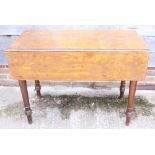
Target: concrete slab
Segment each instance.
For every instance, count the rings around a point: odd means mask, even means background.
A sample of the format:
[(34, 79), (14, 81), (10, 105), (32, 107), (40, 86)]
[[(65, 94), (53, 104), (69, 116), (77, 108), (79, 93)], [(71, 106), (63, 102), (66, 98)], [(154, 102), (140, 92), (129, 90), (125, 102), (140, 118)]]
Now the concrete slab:
[[(125, 99), (119, 100), (117, 98), (119, 92), (118, 88), (102, 89), (96, 89), (77, 87), (58, 86), (50, 87), (46, 86), (42, 88), (42, 93), (43, 97), (40, 99), (37, 98), (35, 94), (34, 87), (29, 87), (29, 92), (30, 100), (33, 112), (33, 124), (29, 125), (24, 114), (23, 105), (19, 87), (8, 87), (0, 86), (0, 128), (64, 128), (111, 128), (155, 128), (155, 91), (147, 90), (137, 90), (136, 95), (137, 95), (136, 100), (135, 109), (133, 119), (129, 127), (125, 127), (125, 114), (128, 91), (126, 89)], [(66, 97), (68, 101), (68, 104), (64, 105), (63, 102)]]

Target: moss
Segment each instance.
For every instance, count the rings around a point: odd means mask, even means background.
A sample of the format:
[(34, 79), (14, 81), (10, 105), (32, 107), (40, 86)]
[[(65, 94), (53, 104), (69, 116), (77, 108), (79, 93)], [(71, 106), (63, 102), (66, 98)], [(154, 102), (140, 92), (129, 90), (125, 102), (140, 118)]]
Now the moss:
[[(97, 109), (99, 109), (102, 111), (108, 112), (112, 112), (114, 111), (119, 112), (120, 117), (125, 117), (125, 112), (127, 105), (128, 100), (126, 97), (122, 99), (118, 99), (117, 96), (113, 96), (95, 97), (87, 97), (74, 95), (72, 96), (64, 96), (66, 95), (60, 96), (54, 96), (46, 95), (39, 99), (40, 100), (36, 99), (31, 100), (31, 103), (33, 108), (31, 109), (35, 109), (35, 113), (34, 114), (35, 116), (39, 115), (45, 116), (47, 113), (47, 108), (56, 108), (60, 111), (62, 119), (69, 119), (71, 111), (75, 111), (82, 110), (92, 112), (90, 113), (95, 114)], [(134, 116), (135, 117), (139, 116), (137, 115), (151, 116), (155, 117), (153, 110), (154, 105), (150, 103), (144, 98), (140, 97), (136, 97), (135, 101)], [(23, 105), (22, 103), (16, 103), (16, 104), (8, 106), (7, 107), (0, 110), (0, 115), (5, 115), (14, 116), (18, 118), (22, 118), (24, 114)]]
[[(97, 108), (101, 110), (101, 111), (110, 112), (116, 111), (119, 112), (120, 117), (125, 117), (125, 113), (128, 101), (128, 99), (126, 98), (120, 99), (119, 100), (117, 96), (109, 96), (99, 97), (95, 97), (89, 98), (91, 97), (75, 96), (61, 96), (61, 98), (62, 102), (64, 98), (67, 98), (68, 103), (63, 105), (65, 106), (59, 106), (59, 108), (64, 119), (66, 114), (67, 116), (66, 118), (68, 118), (68, 112), (69, 114), (73, 109), (74, 111), (83, 110), (88, 111), (93, 113), (97, 111), (96, 110)], [(134, 116), (137, 117), (138, 115), (142, 115), (147, 116), (154, 115), (152, 108), (155, 106), (150, 103), (144, 98), (140, 97), (136, 97), (135, 101), (134, 112)]]
[(7, 107), (2, 107), (4, 108), (0, 109), (0, 116), (8, 116), (12, 117), (10, 116), (17, 118), (18, 119), (23, 117), (24, 113), (23, 103), (16, 103), (12, 105), (8, 105)]

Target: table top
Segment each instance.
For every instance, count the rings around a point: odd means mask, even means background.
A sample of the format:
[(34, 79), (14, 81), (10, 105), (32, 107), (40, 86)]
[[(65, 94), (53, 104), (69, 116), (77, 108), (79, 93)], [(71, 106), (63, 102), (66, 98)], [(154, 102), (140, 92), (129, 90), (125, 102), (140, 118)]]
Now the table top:
[(18, 52), (27, 51), (25, 52), (32, 51), (84, 51), (133, 51), (137, 51), (148, 50), (143, 41), (136, 32), (137, 31), (129, 30), (27, 30), (22, 33), (20, 37), (18, 37), (16, 41), (6, 50), (9, 52), (14, 52), (20, 51)]

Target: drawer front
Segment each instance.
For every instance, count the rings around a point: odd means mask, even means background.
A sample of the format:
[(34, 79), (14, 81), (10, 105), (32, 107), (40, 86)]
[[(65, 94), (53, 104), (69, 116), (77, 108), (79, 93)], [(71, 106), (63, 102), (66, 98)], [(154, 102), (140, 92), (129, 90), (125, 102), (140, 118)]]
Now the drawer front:
[(146, 74), (148, 59), (148, 52), (144, 51), (140, 52), (141, 51), (135, 52), (124, 52), (119, 52), (7, 52), (7, 55), (9, 66), (10, 71), (12, 79), (19, 80), (74, 80), (90, 81), (97, 80), (95, 81), (108, 80), (144, 80)]

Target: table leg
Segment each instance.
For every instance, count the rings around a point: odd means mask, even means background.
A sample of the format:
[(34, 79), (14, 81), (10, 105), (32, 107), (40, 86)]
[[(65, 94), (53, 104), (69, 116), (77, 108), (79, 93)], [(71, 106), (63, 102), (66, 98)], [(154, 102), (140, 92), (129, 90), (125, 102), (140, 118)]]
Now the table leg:
[(27, 85), (26, 80), (19, 80), (19, 84), (22, 96), (24, 104), (25, 110), (25, 114), (27, 115), (28, 123), (31, 124), (32, 124), (32, 112), (29, 101), (28, 93), (27, 89)]
[(40, 81), (39, 80), (35, 80), (35, 89), (38, 97), (41, 98), (41, 93), (40, 92), (41, 88)]
[(137, 83), (137, 81), (130, 81), (129, 89), (128, 104), (126, 114), (126, 125), (129, 125), (132, 115), (134, 104), (135, 95)]
[(125, 81), (121, 81), (120, 90), (120, 96), (118, 98), (120, 99), (124, 97), (125, 87)]

